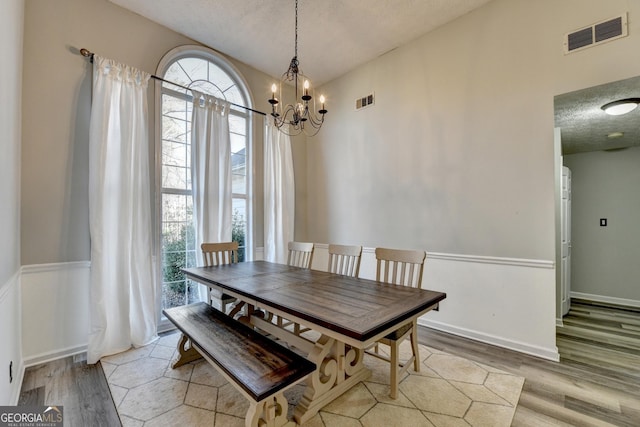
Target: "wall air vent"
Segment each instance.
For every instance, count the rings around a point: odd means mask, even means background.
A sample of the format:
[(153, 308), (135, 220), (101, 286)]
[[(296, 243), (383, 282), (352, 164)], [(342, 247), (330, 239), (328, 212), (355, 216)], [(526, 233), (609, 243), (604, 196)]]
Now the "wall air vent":
[(359, 110), (363, 108), (368, 107), (374, 104), (375, 98), (373, 93), (364, 97), (356, 99), (355, 102), (355, 110)]
[(566, 54), (602, 43), (624, 37), (628, 35), (627, 18), (627, 13), (624, 14), (574, 31), (565, 35), (564, 44), (565, 54)]

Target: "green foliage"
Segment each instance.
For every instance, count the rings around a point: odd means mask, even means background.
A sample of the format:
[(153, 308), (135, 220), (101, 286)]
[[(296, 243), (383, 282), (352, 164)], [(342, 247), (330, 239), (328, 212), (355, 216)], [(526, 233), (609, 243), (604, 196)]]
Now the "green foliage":
[(242, 263), (245, 259), (245, 223), (244, 218), (237, 209), (235, 209), (232, 216), (232, 241), (237, 241), (239, 246), (238, 257), (238, 261)]
[[(165, 308), (177, 306), (196, 301), (197, 285), (191, 284), (182, 271), (183, 268), (195, 266), (195, 232), (192, 225), (182, 225), (177, 233), (163, 233), (163, 307)], [(232, 221), (232, 240), (238, 242), (239, 246), (238, 260), (242, 263), (245, 259), (245, 223), (243, 215), (237, 209), (233, 211)]]

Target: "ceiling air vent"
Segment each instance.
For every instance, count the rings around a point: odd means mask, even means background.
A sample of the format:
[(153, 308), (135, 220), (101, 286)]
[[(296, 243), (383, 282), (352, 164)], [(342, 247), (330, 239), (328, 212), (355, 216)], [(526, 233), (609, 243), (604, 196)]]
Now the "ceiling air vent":
[(357, 98), (355, 101), (355, 110), (359, 110), (363, 108), (368, 107), (374, 104), (375, 98), (373, 93), (361, 98)]
[(570, 33), (566, 34), (564, 42), (565, 53), (570, 53), (575, 51), (619, 38), (624, 37), (628, 35), (627, 24), (627, 13), (614, 18), (599, 22), (587, 27), (579, 29)]

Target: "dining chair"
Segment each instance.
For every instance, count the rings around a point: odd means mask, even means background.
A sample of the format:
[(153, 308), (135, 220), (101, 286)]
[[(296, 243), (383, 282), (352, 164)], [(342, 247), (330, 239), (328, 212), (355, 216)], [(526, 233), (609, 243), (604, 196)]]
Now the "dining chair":
[[(238, 242), (232, 241), (233, 242), (209, 243), (202, 243), (201, 246), (204, 264), (207, 267), (232, 264), (238, 263)], [(214, 291), (212, 287), (208, 288), (208, 301), (211, 306), (214, 300), (219, 300), (222, 312), (227, 313), (227, 307), (237, 301), (235, 297), (223, 293), (218, 298), (218, 293)], [(234, 315), (242, 307), (234, 307), (229, 315)]]
[(361, 255), (362, 251), (362, 246), (350, 245), (343, 245), (329, 244), (328, 247), (329, 258), (328, 263), (328, 272), (354, 277), (358, 277), (359, 273)]
[[(374, 351), (366, 351), (371, 355), (390, 362), (390, 396), (393, 400), (397, 398), (399, 379), (413, 362), (415, 372), (420, 372), (420, 362), (417, 333), (417, 319), (405, 325), (380, 339), (374, 347)], [(424, 262), (426, 257), (426, 251), (390, 249), (386, 248), (376, 248), (375, 252), (377, 264), (376, 277), (377, 281), (391, 284), (421, 288)], [(412, 350), (412, 356), (405, 362), (399, 361), (399, 346), (406, 338), (410, 338)], [(390, 357), (380, 354), (378, 343), (387, 345), (390, 349)]]
[(299, 267), (304, 268), (310, 268), (312, 261), (314, 249), (314, 243), (300, 242), (293, 241), (288, 243), (288, 257), (287, 264), (291, 266)]
[[(288, 255), (287, 264), (291, 266), (303, 268), (307, 269), (311, 267), (314, 249), (314, 243), (310, 242), (300, 242), (292, 241), (288, 243)], [(309, 329), (302, 329), (298, 323), (292, 322), (286, 322), (282, 317), (278, 316), (277, 321), (277, 325), (280, 327), (286, 327), (290, 325), (294, 325), (294, 334), (298, 335)]]

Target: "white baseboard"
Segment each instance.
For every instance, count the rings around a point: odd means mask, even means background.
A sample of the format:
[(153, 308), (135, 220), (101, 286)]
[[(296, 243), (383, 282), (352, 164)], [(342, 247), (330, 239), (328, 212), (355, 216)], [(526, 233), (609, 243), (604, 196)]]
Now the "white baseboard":
[(79, 354), (86, 353), (87, 351), (87, 345), (82, 345), (80, 346), (67, 348), (65, 349), (59, 349), (55, 351), (51, 352), (34, 355), (24, 360), (24, 367), (27, 368), (40, 364)]
[(528, 344), (504, 339), (500, 337), (490, 335), (480, 332), (462, 328), (423, 318), (420, 318), (417, 324), (430, 328), (477, 341), (531, 355), (556, 362), (560, 360), (560, 356), (557, 347), (553, 349), (532, 346)]
[(571, 292), (571, 298), (582, 299), (598, 302), (620, 305), (629, 307), (640, 308), (640, 301), (636, 300), (605, 296), (599, 295), (576, 292)]

